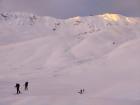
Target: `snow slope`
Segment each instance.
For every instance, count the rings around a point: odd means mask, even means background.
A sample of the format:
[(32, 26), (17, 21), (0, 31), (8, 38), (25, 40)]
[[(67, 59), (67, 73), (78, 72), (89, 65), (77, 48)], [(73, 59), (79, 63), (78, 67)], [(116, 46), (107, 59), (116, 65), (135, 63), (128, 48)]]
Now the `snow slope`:
[[(106, 14), (94, 16), (80, 17), (76, 17), (63, 20), (50, 17), (42, 17), (26, 13), (0, 13), (0, 105), (94, 105), (140, 105), (140, 87), (139, 83), (140, 79), (139, 65), (140, 53), (140, 30), (140, 19), (122, 16), (117, 14)], [(25, 92), (22, 87), (22, 94), (16, 96), (14, 86), (18, 82), (23, 85), (25, 81), (29, 81), (29, 91)], [(85, 88), (85, 93), (81, 95), (77, 93), (81, 88)]]

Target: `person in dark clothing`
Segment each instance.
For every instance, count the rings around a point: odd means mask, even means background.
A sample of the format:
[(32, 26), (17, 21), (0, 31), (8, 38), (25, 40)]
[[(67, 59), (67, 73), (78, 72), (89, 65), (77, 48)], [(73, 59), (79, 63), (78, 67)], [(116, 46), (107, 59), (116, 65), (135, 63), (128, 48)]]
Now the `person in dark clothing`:
[(82, 89), (77, 93), (82, 94), (83, 94), (83, 90)]
[(82, 89), (77, 93), (82, 94), (85, 92), (85, 89)]
[(17, 90), (17, 94), (18, 94), (22, 93), (20, 91), (20, 84), (18, 83), (16, 83), (15, 87)]
[(28, 86), (29, 82), (25, 82), (24, 87), (25, 85), (25, 90), (28, 90)]

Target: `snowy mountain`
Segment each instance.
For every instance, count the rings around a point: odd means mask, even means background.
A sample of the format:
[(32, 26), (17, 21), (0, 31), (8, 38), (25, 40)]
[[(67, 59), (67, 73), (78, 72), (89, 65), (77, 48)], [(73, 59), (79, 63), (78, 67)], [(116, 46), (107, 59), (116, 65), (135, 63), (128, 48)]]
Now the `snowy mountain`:
[[(94, 16), (80, 17), (75, 17), (67, 19), (57, 19), (50, 17), (42, 17), (26, 13), (0, 13), (0, 86), (0, 105), (70, 105), (94, 105), (92, 104), (101, 105), (140, 105), (140, 87), (139, 83), (140, 79), (140, 71), (139, 73), (140, 65), (140, 49), (140, 18), (127, 17), (117, 14), (106, 14)], [(15, 91), (13, 87), (17, 81), (22, 84), (26, 81), (29, 81), (30, 85), (28, 93), (21, 90), (24, 94), (18, 95), (13, 94)], [(85, 94), (81, 95), (77, 93), (81, 88), (85, 88)]]

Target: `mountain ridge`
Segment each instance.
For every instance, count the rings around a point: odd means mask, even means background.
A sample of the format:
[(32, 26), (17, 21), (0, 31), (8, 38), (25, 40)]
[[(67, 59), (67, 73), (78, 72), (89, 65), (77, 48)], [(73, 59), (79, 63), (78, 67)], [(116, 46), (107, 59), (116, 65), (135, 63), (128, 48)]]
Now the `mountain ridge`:
[[(0, 43), (1, 45), (4, 44), (16, 42), (16, 41), (29, 40), (36, 38), (38, 38), (44, 36), (50, 36), (54, 35), (67, 33), (68, 34), (75, 35), (80, 38), (82, 39), (83, 38), (87, 35), (89, 35), (100, 32), (105, 31), (110, 29), (117, 30), (118, 30), (117, 27), (120, 27), (128, 29), (129, 28), (135, 26), (133, 27), (139, 28), (140, 21), (139, 20), (139, 19), (125, 17), (117, 14), (108, 14), (93, 16), (81, 17), (77, 17), (66, 19), (57, 19), (50, 17), (45, 17), (47, 16), (42, 17), (31, 14), (25, 13), (6, 13), (2, 15), (2, 13), (0, 13)], [(3, 41), (4, 39), (5, 41), (5, 42)]]
[(0, 20), (16, 19), (21, 19), (19, 18), (23, 19), (27, 19), (28, 21), (28, 19), (32, 21), (34, 21), (41, 18), (43, 19), (44, 18), (51, 18), (57, 20), (79, 20), (81, 18), (91, 17), (94, 18), (98, 17), (99, 18), (104, 18), (102, 19), (112, 22), (110, 21), (114, 22), (112, 21), (116, 22), (122, 19), (122, 20), (126, 20), (125, 21), (133, 23), (132, 20), (132, 18), (136, 21), (138, 19), (139, 21), (139, 18), (137, 17), (127, 17), (119, 14), (107, 13), (102, 14), (100, 15), (90, 16), (86, 16), (80, 17), (80, 16), (64, 19), (60, 19), (52, 17), (46, 16), (41, 16), (35, 15), (31, 13), (21, 12), (0, 12)]

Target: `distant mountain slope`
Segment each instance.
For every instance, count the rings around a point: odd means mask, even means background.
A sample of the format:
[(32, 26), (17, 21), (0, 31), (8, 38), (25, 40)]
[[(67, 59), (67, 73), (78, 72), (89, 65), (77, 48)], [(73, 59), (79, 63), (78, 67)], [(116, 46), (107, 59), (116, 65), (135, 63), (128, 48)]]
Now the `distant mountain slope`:
[[(95, 16), (83, 17), (76, 17), (64, 20), (56, 19), (49, 17), (42, 17), (36, 16), (32, 14), (10, 13), (1, 13), (0, 18), (0, 43), (4, 46), (0, 46), (0, 50), (3, 50), (3, 47), (6, 53), (0, 53), (2, 55), (1, 64), (10, 62), (10, 65), (13, 61), (21, 64), (22, 66), (22, 62), (31, 63), (36, 63), (33, 65), (37, 65), (42, 62), (41, 66), (46, 65), (57, 66), (62, 65), (68, 62), (72, 62), (76, 60), (95, 59), (100, 58), (105, 55), (109, 53), (122, 44), (135, 39), (139, 38), (140, 23), (139, 19), (131, 18), (115, 14), (107, 14)], [(8, 54), (10, 58), (7, 62), (6, 60)], [(14, 65), (19, 66), (18, 64), (14, 63)], [(18, 62), (20, 58), (21, 62)], [(7, 67), (6, 65), (3, 67)], [(10, 45), (8, 44), (13, 43)], [(12, 55), (15, 54), (15, 56)]]

